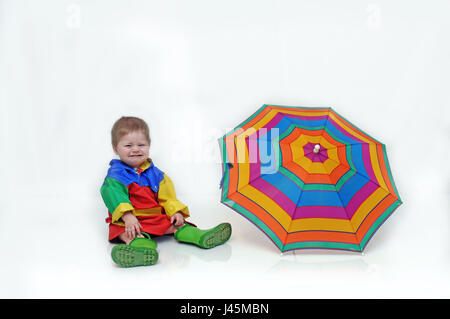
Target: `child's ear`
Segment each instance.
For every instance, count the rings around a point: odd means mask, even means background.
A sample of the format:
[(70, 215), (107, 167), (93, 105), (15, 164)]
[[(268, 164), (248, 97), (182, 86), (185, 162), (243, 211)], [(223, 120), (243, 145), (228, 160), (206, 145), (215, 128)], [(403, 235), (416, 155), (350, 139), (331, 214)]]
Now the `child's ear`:
[(118, 147), (113, 146), (113, 150), (116, 155), (118, 155), (117, 148)]

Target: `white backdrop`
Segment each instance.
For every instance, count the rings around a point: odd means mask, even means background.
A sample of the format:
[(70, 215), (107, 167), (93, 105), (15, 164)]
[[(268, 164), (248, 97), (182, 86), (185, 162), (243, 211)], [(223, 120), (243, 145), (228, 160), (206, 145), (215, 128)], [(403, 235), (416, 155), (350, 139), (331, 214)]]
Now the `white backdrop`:
[[(449, 144), (450, 8), (449, 1), (386, 1), (190, 0), (149, 1), (145, 0), (0, 0), (0, 175), (0, 227), (1, 255), (0, 298), (173, 298), (450, 298), (449, 221)], [(257, 110), (263, 104), (298, 106), (329, 106), (375, 138), (386, 144), (392, 172), (404, 204), (395, 212), (373, 237), (363, 254), (328, 251), (300, 251), (283, 254), (252, 224), (219, 202), (221, 173), (218, 138)], [(227, 244), (208, 251), (177, 243), (171, 238), (158, 238), (160, 258), (157, 266), (121, 269), (114, 265), (109, 254), (112, 246), (107, 242), (106, 210), (99, 193), (112, 153), (109, 134), (113, 122), (122, 115), (142, 116), (150, 125), (152, 141), (151, 153), (154, 163), (173, 178), (179, 198), (191, 207), (192, 221), (205, 228), (226, 220), (233, 225), (233, 236)]]

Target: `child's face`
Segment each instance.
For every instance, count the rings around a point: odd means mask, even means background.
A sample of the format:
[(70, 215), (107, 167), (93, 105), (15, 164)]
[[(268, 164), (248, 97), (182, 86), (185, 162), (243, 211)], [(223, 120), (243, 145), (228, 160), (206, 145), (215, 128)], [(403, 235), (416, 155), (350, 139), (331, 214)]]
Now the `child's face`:
[(131, 132), (121, 138), (118, 143), (117, 146), (113, 147), (115, 154), (119, 155), (121, 161), (132, 167), (137, 168), (148, 158), (149, 154), (149, 149), (150, 145), (147, 139), (143, 133), (139, 131), (134, 131), (136, 132)]

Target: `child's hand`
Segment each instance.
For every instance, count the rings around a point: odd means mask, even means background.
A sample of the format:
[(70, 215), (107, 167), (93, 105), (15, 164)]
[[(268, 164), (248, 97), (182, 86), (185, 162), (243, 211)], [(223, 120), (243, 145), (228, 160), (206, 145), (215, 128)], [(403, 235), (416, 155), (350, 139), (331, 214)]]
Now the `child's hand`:
[(183, 213), (178, 212), (172, 216), (170, 220), (173, 225), (179, 227), (183, 225), (184, 223), (184, 218), (182, 214)]
[(126, 212), (122, 217), (123, 222), (124, 220), (125, 226), (125, 231), (128, 237), (131, 238), (135, 238), (136, 234), (141, 235), (141, 231), (140, 231), (142, 227), (135, 215), (131, 212)]

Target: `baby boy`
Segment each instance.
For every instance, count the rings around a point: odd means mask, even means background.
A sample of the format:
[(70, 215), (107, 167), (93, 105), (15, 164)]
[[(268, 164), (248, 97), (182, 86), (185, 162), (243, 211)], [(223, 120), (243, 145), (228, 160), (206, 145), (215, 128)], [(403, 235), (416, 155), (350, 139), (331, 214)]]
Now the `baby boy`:
[(151, 142), (148, 125), (142, 119), (134, 117), (121, 117), (113, 126), (111, 133), (113, 150), (120, 158), (112, 160), (106, 177), (100, 191), (104, 202), (109, 211), (106, 221), (109, 225), (109, 241), (118, 245), (114, 246), (111, 253), (113, 261), (120, 266), (129, 267), (155, 264), (158, 259), (157, 246), (150, 235), (173, 235), (176, 240), (196, 245), (203, 248), (211, 248), (225, 243), (231, 237), (231, 224), (223, 223), (210, 229), (202, 230), (184, 220), (190, 216), (188, 207), (177, 199), (172, 180), (166, 174), (156, 167), (149, 157), (149, 151)]

